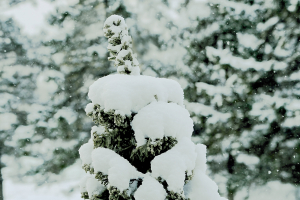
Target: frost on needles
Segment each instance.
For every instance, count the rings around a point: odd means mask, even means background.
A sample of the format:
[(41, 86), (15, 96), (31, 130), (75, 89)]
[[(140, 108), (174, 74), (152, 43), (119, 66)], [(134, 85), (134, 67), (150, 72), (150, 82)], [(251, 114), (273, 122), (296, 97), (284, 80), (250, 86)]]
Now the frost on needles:
[(187, 199), (194, 200), (219, 200), (224, 199), (218, 195), (218, 186), (205, 174), (206, 168), (206, 147), (201, 144), (195, 145), (191, 140), (193, 128), (193, 123), (188, 112), (183, 105), (183, 91), (178, 83), (172, 80), (140, 75), (139, 65), (131, 49), (132, 40), (128, 34), (128, 30), (123, 17), (113, 15), (106, 20), (104, 27), (105, 36), (109, 39), (108, 49), (111, 54), (110, 60), (115, 62), (119, 74), (106, 76), (99, 79), (90, 86), (88, 96), (92, 102), (87, 105), (85, 110), (87, 115), (91, 117), (96, 126), (92, 127), (90, 140), (79, 149), (83, 169), (88, 173), (81, 183), (81, 190), (82, 198), (93, 200), (127, 200), (131, 199), (140, 200), (183, 200)]

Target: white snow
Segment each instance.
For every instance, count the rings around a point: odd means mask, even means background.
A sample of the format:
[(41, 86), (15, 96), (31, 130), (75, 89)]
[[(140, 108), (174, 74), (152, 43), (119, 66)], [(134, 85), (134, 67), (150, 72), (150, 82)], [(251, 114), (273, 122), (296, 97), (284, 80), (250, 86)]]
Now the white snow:
[(57, 112), (54, 116), (55, 119), (59, 119), (61, 117), (65, 119), (68, 123), (69, 124), (71, 124), (75, 122), (77, 118), (77, 114), (70, 108), (66, 107), (64, 107), (57, 111)]
[(99, 195), (103, 193), (103, 191), (107, 188), (99, 182), (99, 181), (92, 177), (91, 177), (87, 179), (86, 184), (86, 190), (88, 193), (90, 199), (92, 199), (93, 195)]
[[(27, 151), (32, 153), (32, 155), (37, 155), (38, 158), (42, 158), (44, 161), (51, 160), (53, 157), (53, 152), (57, 149), (62, 148), (68, 150), (74, 149), (78, 141), (74, 139), (66, 141), (64, 141), (60, 138), (56, 139), (52, 139), (44, 138), (41, 143), (37, 142), (32, 144), (28, 144), (24, 147), (24, 151)], [(30, 139), (34, 140), (34, 137)], [(43, 138), (39, 138), (40, 141)]]
[(5, 131), (11, 129), (13, 124), (17, 123), (17, 116), (15, 114), (11, 113), (1, 113), (0, 116), (0, 130), (3, 131), (1, 130)]
[(197, 169), (203, 171), (201, 172), (205, 173), (207, 168), (206, 163), (206, 146), (202, 144), (197, 144), (196, 147), (197, 158), (196, 159), (196, 167)]
[[(93, 104), (98, 104), (107, 111), (113, 109), (122, 113), (129, 115), (133, 112), (138, 112), (142, 108), (153, 101), (157, 98), (158, 101), (168, 102), (172, 102), (176, 103), (181, 106), (183, 105), (183, 92), (179, 84), (175, 81), (167, 79), (160, 78), (160, 79), (152, 77), (146, 76), (131, 76), (119, 74), (106, 76), (101, 78), (96, 81), (90, 86), (88, 95), (91, 100)], [(91, 106), (87, 106), (86, 110), (89, 111)]]
[(263, 31), (267, 30), (268, 29), (272, 26), (276, 24), (279, 20), (280, 19), (276, 16), (274, 17), (273, 17), (269, 19), (264, 23), (259, 23), (257, 26), (257, 30), (262, 32)]
[(88, 179), (92, 177), (90, 176), (92, 175), (88, 174), (82, 178), (80, 182), (80, 186), (79, 184), (80, 188), (80, 192), (82, 192), (80, 193), (87, 192), (86, 185)]
[(251, 188), (244, 188), (236, 194), (235, 199), (245, 199), (249, 194), (249, 196), (248, 200), (281, 200), (285, 199), (292, 200), (297, 200), (296, 191), (297, 193), (297, 187), (296, 187), (291, 184), (284, 184), (279, 181), (269, 181), (265, 186), (257, 185), (254, 184)]
[(92, 163), (91, 152), (92, 154), (93, 148), (93, 144), (92, 140), (89, 140), (89, 142), (85, 144), (82, 145), (79, 150), (80, 158), (82, 161), (82, 165), (86, 164), (88, 165)]
[(189, 110), (190, 113), (195, 113), (193, 114), (209, 117), (207, 121), (207, 123), (209, 123), (213, 124), (219, 122), (217, 121), (226, 122), (231, 116), (231, 114), (229, 113), (222, 113), (215, 110), (211, 107), (198, 103), (192, 103), (185, 101), (185, 103), (187, 110)]
[(206, 28), (202, 30), (198, 33), (195, 35), (193, 39), (196, 39), (200, 41), (206, 38), (207, 37), (211, 36), (214, 32), (217, 32), (220, 28), (220, 26), (218, 22), (214, 22), (216, 23), (212, 23), (212, 24), (207, 26)]
[(85, 109), (86, 114), (91, 113), (89, 112), (93, 112), (94, 108), (93, 110), (94, 106), (94, 104), (93, 103), (89, 103), (89, 105), (88, 103)]
[(295, 127), (300, 126), (300, 115), (290, 118), (287, 118), (282, 125), (285, 127)]
[(240, 57), (234, 56), (232, 54), (229, 49), (216, 49), (212, 47), (208, 46), (206, 48), (206, 53), (209, 59), (213, 61), (215, 61), (215, 57), (219, 57), (220, 59), (219, 63), (222, 64), (227, 64), (236, 69), (243, 70), (241, 71), (246, 71), (250, 69), (253, 69), (257, 71), (268, 71), (272, 69), (272, 66), (274, 70), (283, 70), (287, 67), (287, 63), (274, 60), (271, 60), (259, 62), (255, 60), (255, 59), (251, 57), (247, 59), (244, 59)]
[(259, 163), (259, 161), (260, 161), (258, 157), (252, 155), (242, 154), (240, 154), (242, 153), (238, 154), (236, 159), (237, 161), (237, 162), (246, 164), (249, 168), (250, 165), (254, 165)]
[(171, 76), (167, 78), (178, 82), (183, 90), (189, 86), (189, 83), (187, 79), (186, 81), (186, 79), (182, 77)]
[(289, 78), (291, 80), (300, 80), (300, 71), (299, 71), (292, 73)]
[(212, 85), (202, 82), (197, 82), (199, 83), (195, 83), (195, 84), (197, 88), (197, 92), (200, 93), (203, 89), (208, 95), (213, 96), (217, 94), (221, 94), (226, 96), (230, 96), (232, 94), (231, 89), (230, 87), (222, 86), (216, 86)]
[(206, 146), (201, 144), (197, 144), (196, 149), (197, 155), (195, 168), (193, 172), (193, 176), (192, 180), (187, 183), (184, 187), (184, 192), (186, 196), (186, 198), (190, 198), (192, 200), (198, 200), (200, 196), (202, 199), (209, 200), (220, 200), (224, 199), (225, 200), (226, 199), (219, 196), (217, 184), (212, 180), (205, 174), (206, 168)]
[(140, 110), (139, 110), (138, 114), (136, 114), (131, 124), (134, 131), (135, 137), (137, 142), (137, 146), (145, 145), (146, 141), (145, 138), (148, 137), (152, 139), (153, 142), (156, 139), (161, 139), (165, 136), (171, 136), (179, 140), (184, 137), (191, 137), (193, 130), (193, 122), (191, 119), (188, 111), (182, 107), (174, 103), (157, 102), (153, 102)]
[[(120, 32), (123, 29), (127, 29), (127, 26), (125, 22), (124, 18), (117, 15), (111, 15), (111, 16), (107, 18), (104, 24), (104, 31), (108, 31), (107, 26), (110, 27), (114, 27), (116, 29), (120, 28)], [(119, 26), (115, 26), (116, 22), (118, 22), (119, 20), (120, 22)], [(112, 31), (115, 33), (117, 33), (117, 31)]]
[(97, 148), (92, 151), (92, 165), (94, 168), (95, 173), (100, 172), (104, 174), (108, 175), (108, 180), (110, 185), (113, 186), (117, 187), (121, 192), (129, 188), (129, 185), (130, 179), (136, 179), (140, 177), (141, 175), (129, 162), (118, 154), (111, 150), (106, 148)]
[[(64, 75), (60, 72), (53, 70), (44, 70), (46, 71), (42, 71), (37, 77), (37, 78), (36, 82), (37, 88), (34, 93), (35, 93), (36, 98), (41, 102), (39, 103), (49, 103), (49, 101), (53, 96), (53, 94), (57, 91), (58, 87), (58, 83), (62, 82), (64, 79)], [(57, 80), (52, 80), (55, 79)]]
[(164, 200), (166, 197), (166, 192), (162, 185), (156, 180), (152, 177), (148, 175), (145, 175), (145, 177), (143, 179), (142, 185), (138, 188), (134, 195), (135, 199), (138, 200)]
[[(39, 72), (40, 70), (38, 67), (34, 66), (34, 67), (27, 65), (26, 66), (22, 65), (9, 65), (1, 66), (3, 64), (1, 61), (0, 67), (0, 68), (2, 72), (1, 78), (6, 79), (13, 81), (14, 79), (14, 75), (16, 74), (20, 77), (25, 77), (30, 75), (31, 74), (35, 74)], [(1, 54), (0, 57), (1, 59)]]
[(169, 190), (180, 193), (183, 191), (184, 182), (185, 178), (185, 171), (187, 171), (188, 175), (191, 175), (193, 168), (194, 170), (197, 155), (195, 151), (195, 146), (193, 142), (192, 142), (190, 138), (182, 138), (173, 148), (166, 152), (162, 154), (155, 157), (151, 162), (152, 176), (156, 178), (160, 177), (167, 181)]
[(57, 53), (56, 53), (52, 55), (52, 58), (57, 65), (58, 65), (62, 64), (64, 60), (65, 54), (61, 52)]
[[(38, 174), (33, 176), (24, 176), (25, 171), (24, 166), (28, 171), (28, 165), (32, 165), (36, 166), (41, 165), (44, 161), (40, 159), (36, 161), (27, 158), (31, 158), (26, 155), (22, 162), (19, 162), (18, 159), (14, 158), (10, 156), (7, 156), (1, 160), (7, 164), (7, 167), (3, 168), (2, 169), (3, 176), (4, 180), (4, 199), (9, 200), (17, 200), (21, 199), (26, 200), (41, 200), (39, 199), (48, 200), (58, 199), (61, 200), (80, 200), (80, 190), (79, 185), (80, 181), (85, 175), (84, 171), (81, 168), (80, 159), (76, 160), (74, 164), (64, 169), (58, 174), (46, 173), (42, 175)], [(20, 172), (19, 170), (23, 171), (19, 174), (15, 174)]]
[[(139, 75), (140, 73), (139, 64), (136, 58), (136, 56), (137, 55), (133, 54), (132, 50), (128, 49), (130, 50), (121, 50), (118, 54), (115, 61), (115, 65), (118, 66), (117, 72), (118, 71), (120, 73), (125, 71), (126, 67), (129, 71), (131, 71), (132, 76), (133, 75)], [(124, 57), (127, 57), (130, 56), (132, 57), (132, 61), (128, 60), (124, 60)], [(124, 63), (123, 65), (121, 64)]]
[(222, 8), (231, 14), (236, 15), (240, 15), (244, 10), (245, 14), (246, 16), (247, 14), (250, 18), (254, 18), (256, 15), (256, 10), (259, 10), (259, 5), (255, 4), (251, 6), (247, 4), (240, 2), (229, 1), (217, 0), (211, 0), (208, 2), (212, 3), (219, 4), (220, 8)]
[(98, 136), (99, 135), (100, 135), (104, 133), (105, 132), (105, 128), (102, 126), (93, 126), (91, 130), (91, 138), (93, 138), (93, 133), (96, 132)]
[(263, 40), (258, 39), (255, 35), (249, 34), (247, 34), (237, 33), (237, 37), (240, 44), (243, 46), (247, 48), (251, 48), (252, 50), (256, 50), (260, 44), (261, 44), (265, 41)]
[(14, 135), (12, 136), (12, 140), (17, 141), (15, 140), (30, 138), (34, 135), (34, 128), (36, 128), (32, 125), (28, 125), (26, 126), (20, 125), (15, 131)]
[(190, 198), (190, 200), (198, 200), (200, 196), (202, 198), (200, 199), (211, 200), (225, 200), (225, 198), (220, 197), (219, 193), (218, 192), (218, 187), (216, 183), (208, 177), (205, 173), (200, 170), (194, 170), (194, 175), (191, 181), (186, 184), (184, 188), (184, 191), (186, 195), (186, 198)]

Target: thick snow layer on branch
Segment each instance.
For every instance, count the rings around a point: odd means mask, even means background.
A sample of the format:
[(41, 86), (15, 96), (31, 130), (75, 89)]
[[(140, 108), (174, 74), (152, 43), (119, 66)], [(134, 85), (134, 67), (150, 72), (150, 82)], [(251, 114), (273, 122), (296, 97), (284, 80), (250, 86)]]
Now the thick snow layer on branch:
[(35, 127), (32, 125), (25, 126), (21, 125), (15, 130), (15, 134), (12, 136), (12, 140), (15, 141), (20, 140), (18, 139), (32, 138), (34, 134), (35, 131), (34, 130)]
[(190, 198), (190, 200), (198, 200), (200, 196), (202, 198), (200, 199), (211, 200), (220, 200), (225, 199), (220, 197), (216, 183), (209, 178), (205, 173), (206, 169), (206, 146), (201, 144), (197, 144), (196, 146), (196, 150), (197, 154), (196, 163), (194, 171), (193, 170), (194, 175), (191, 181), (187, 183), (184, 187), (184, 192), (186, 196), (186, 198)]
[(261, 23), (263, 22), (257, 24), (257, 30), (262, 32), (263, 31), (267, 30), (268, 29), (272, 26), (276, 24), (280, 19), (276, 16), (274, 17), (273, 17), (269, 19), (264, 23)]
[(220, 4), (221, 9), (222, 8), (231, 14), (238, 15), (240, 15), (243, 11), (245, 16), (246, 15), (252, 18), (254, 18), (256, 15), (256, 10), (259, 10), (259, 5), (253, 4), (255, 5), (250, 5), (239, 2), (228, 1), (218, 0), (211, 0), (208, 2), (216, 4)]
[(184, 138), (178, 142), (172, 149), (156, 157), (151, 161), (151, 165), (152, 175), (157, 178), (160, 177), (167, 181), (169, 190), (175, 192), (179, 193), (183, 191), (184, 182), (185, 178), (185, 172), (187, 171), (188, 175), (192, 175), (192, 170), (194, 169), (197, 155), (195, 151), (195, 146), (193, 142), (188, 138)]
[(191, 137), (193, 130), (193, 122), (191, 119), (188, 111), (182, 107), (174, 103), (157, 102), (153, 102), (143, 108), (142, 108), (134, 118), (131, 125), (134, 131), (136, 140), (137, 142), (137, 146), (140, 146), (146, 143), (145, 137), (151, 138), (153, 142), (156, 139), (161, 139), (165, 136), (171, 136), (179, 140), (184, 137)]
[(142, 184), (137, 190), (134, 195), (135, 199), (138, 200), (164, 200), (166, 197), (166, 192), (161, 184), (156, 180), (152, 177), (148, 175), (146, 175), (143, 180)]
[(107, 188), (99, 182), (99, 181), (92, 177), (91, 177), (87, 179), (86, 184), (86, 189), (88, 193), (90, 199), (92, 199), (93, 195), (99, 195), (103, 193), (103, 191)]
[(215, 182), (210, 179), (205, 173), (200, 170), (195, 170), (194, 173), (192, 180), (185, 185), (184, 190), (185, 196), (191, 200), (198, 200), (200, 196), (202, 198), (200, 199), (211, 200), (225, 200), (225, 198), (220, 197), (219, 193), (218, 192), (218, 187)]
[(55, 119), (63, 118), (69, 123), (67, 124), (71, 124), (75, 122), (77, 118), (77, 114), (70, 108), (66, 107), (61, 108), (63, 109), (58, 110), (56, 114), (54, 116)]
[(255, 35), (244, 33), (246, 34), (238, 33), (237, 32), (237, 37), (240, 44), (245, 47), (248, 48), (252, 48), (250, 49), (256, 50), (259, 46), (260, 45), (265, 41), (260, 39), (258, 39)]
[(93, 103), (89, 103), (89, 105), (88, 103), (85, 109), (85, 112), (88, 113), (93, 112), (94, 104)]
[(213, 61), (214, 61), (216, 56), (220, 58), (219, 63), (222, 64), (227, 64), (234, 68), (239, 70), (246, 71), (250, 69), (253, 69), (257, 71), (268, 71), (272, 69), (277, 70), (285, 70), (287, 66), (287, 64), (283, 62), (279, 62), (275, 60), (271, 60), (259, 62), (254, 59), (255, 58), (244, 59), (239, 57), (233, 56), (229, 49), (216, 49), (210, 46), (206, 47), (206, 53), (209, 59)]
[(18, 119), (17, 121), (17, 116), (15, 114), (11, 113), (1, 113), (0, 116), (0, 131), (4, 131), (9, 130), (12, 126), (13, 124), (17, 123)]
[(197, 144), (196, 147), (197, 156), (196, 160), (196, 164), (195, 168), (198, 170), (200, 170), (204, 173), (205, 173), (207, 168), (206, 163), (206, 146), (202, 144)]
[(298, 127), (300, 123), (299, 124), (300, 120), (300, 115), (298, 115), (296, 116), (291, 118), (287, 118), (282, 125), (285, 127)]
[(131, 179), (136, 179), (140, 177), (141, 175), (128, 161), (112, 150), (105, 148), (98, 148), (92, 151), (92, 165), (94, 168), (95, 173), (100, 172), (107, 175), (108, 175), (108, 180), (110, 185), (113, 186), (117, 187), (120, 191), (123, 191), (129, 187), (130, 178)]
[(80, 158), (82, 161), (82, 165), (86, 164), (88, 165), (92, 163), (91, 152), (92, 154), (93, 148), (93, 144), (92, 140), (89, 140), (89, 142), (85, 144), (82, 145), (79, 150)]
[(231, 93), (231, 89), (230, 87), (222, 86), (216, 86), (212, 85), (202, 82), (198, 82), (195, 84), (197, 88), (197, 92), (200, 93), (202, 90), (207, 91), (205, 92), (211, 96), (218, 94), (222, 94), (226, 96), (230, 96), (232, 92)]
[[(98, 104), (107, 111), (113, 109), (117, 111), (124, 114), (129, 115), (133, 112), (138, 112), (142, 108), (156, 99), (159, 101), (168, 102), (172, 102), (176, 103), (181, 106), (183, 106), (183, 92), (179, 84), (175, 81), (167, 79), (150, 77), (148, 76), (131, 76), (120, 74), (111, 75), (101, 78), (96, 81), (90, 86), (88, 95), (91, 100), (93, 104)], [(86, 111), (91, 111), (91, 104), (88, 104)]]
[(80, 182), (80, 191), (81, 193), (86, 192), (87, 192), (86, 185), (87, 180), (92, 176), (88, 176), (88, 175), (84, 177), (83, 177)]
[(229, 113), (222, 113), (215, 110), (211, 107), (198, 103), (192, 103), (185, 101), (186, 109), (190, 111), (190, 113), (194, 113), (196, 115), (200, 115), (209, 117), (207, 121), (207, 123), (212, 124), (216, 123), (220, 121), (222, 122), (226, 122), (231, 116), (231, 114)]

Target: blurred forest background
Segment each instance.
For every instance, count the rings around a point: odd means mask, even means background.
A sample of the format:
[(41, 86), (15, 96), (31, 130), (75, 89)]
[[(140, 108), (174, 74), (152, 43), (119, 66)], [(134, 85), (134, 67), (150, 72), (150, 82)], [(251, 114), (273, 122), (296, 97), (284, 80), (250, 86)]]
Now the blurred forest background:
[(80, 199), (78, 183), (83, 175), (78, 157), (78, 148), (89, 139), (91, 123), (85, 115), (84, 108), (89, 101), (87, 97), (88, 87), (97, 79), (110, 73), (115, 73), (116, 69), (107, 59), (107, 40), (103, 35), (102, 27), (106, 18), (114, 13), (124, 17), (134, 42), (134, 50), (141, 65), (142, 74), (173, 79), (180, 83), (185, 92), (186, 106), (194, 121), (194, 132), (193, 141), (207, 145), (210, 176), (218, 183), (221, 194), (231, 200), (253, 199), (276, 200), (283, 199), (300, 200), (300, 23), (300, 0), (84, 0), (0, 0), (0, 167), (0, 194), (5, 200), (22, 199)]

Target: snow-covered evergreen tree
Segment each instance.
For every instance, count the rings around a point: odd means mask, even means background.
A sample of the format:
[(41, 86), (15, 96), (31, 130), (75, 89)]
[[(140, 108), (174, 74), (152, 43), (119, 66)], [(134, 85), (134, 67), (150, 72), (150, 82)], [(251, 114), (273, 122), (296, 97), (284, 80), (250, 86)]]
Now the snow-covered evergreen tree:
[(206, 166), (206, 147), (201, 144), (195, 145), (191, 140), (193, 129), (193, 122), (183, 104), (183, 91), (178, 83), (172, 80), (140, 75), (138, 62), (131, 48), (131, 41), (125, 21), (122, 17), (113, 14), (105, 21), (104, 32), (109, 42), (108, 48), (111, 53), (110, 58), (118, 69), (119, 74), (105, 76), (99, 79), (90, 86), (88, 95), (92, 102), (87, 105), (85, 110), (87, 115), (91, 117), (96, 126), (92, 127), (90, 140), (79, 149), (83, 169), (91, 174), (82, 180), (81, 189), (82, 197), (86, 199), (133, 199), (140, 200), (189, 199), (193, 200), (200, 199), (223, 199), (219, 196), (217, 185), (205, 174)]
[(185, 97), (192, 103), (187, 103), (186, 107), (191, 113), (195, 122), (195, 134), (200, 136), (200, 141), (208, 146), (209, 164), (213, 172), (227, 177), (227, 191), (229, 199), (233, 199), (238, 190), (253, 183), (262, 184), (272, 180), (280, 180), (285, 183), (290, 183), (296, 186), (299, 185), (299, 139), (299, 106), (299, 73), (299, 20), (296, 13), (299, 13), (299, 1), (279, 1), (275, 0), (265, 1), (256, 0), (234, 1), (213, 0), (209, 2), (211, 15), (197, 21), (196, 26), (188, 28), (183, 34), (184, 40), (190, 41), (187, 49), (189, 53), (186, 58), (186, 62), (192, 70), (185, 76), (189, 85), (185, 91)]

